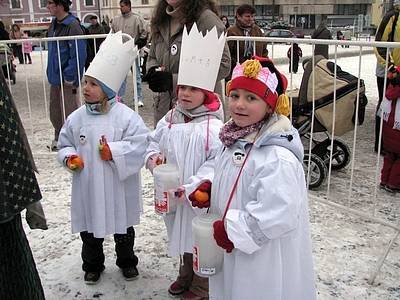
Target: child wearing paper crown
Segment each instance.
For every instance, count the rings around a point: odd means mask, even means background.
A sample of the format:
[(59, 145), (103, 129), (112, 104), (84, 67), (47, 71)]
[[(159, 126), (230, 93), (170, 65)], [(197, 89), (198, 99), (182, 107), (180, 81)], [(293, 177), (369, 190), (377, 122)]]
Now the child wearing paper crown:
[[(192, 220), (196, 215), (206, 213), (206, 209), (209, 205), (210, 182), (203, 179), (204, 175), (210, 173), (213, 167), (214, 158), (221, 144), (218, 138), (218, 134), (223, 124), (222, 120), (224, 116), (222, 106), (217, 94), (213, 92), (225, 42), (225, 35), (218, 37), (214, 27), (204, 38), (198, 31), (195, 23), (188, 36), (184, 28), (178, 77), (177, 96), (177, 105), (165, 115), (158, 123), (155, 130), (150, 134), (150, 142), (147, 152), (147, 168), (152, 172), (158, 162), (165, 161), (176, 166), (180, 175), (181, 187), (176, 191), (171, 191), (171, 195), (178, 194), (180, 199), (175, 213), (168, 214), (164, 217), (169, 241), (168, 246), (168, 255), (173, 256), (181, 255), (181, 262), (177, 279), (170, 285), (168, 292), (173, 296), (179, 296), (183, 299), (208, 299), (208, 279), (197, 276), (193, 271), (193, 253)], [(207, 56), (204, 47), (212, 47)], [(199, 63), (210, 61), (207, 65)]]
[(399, 102), (400, 94), (400, 66), (395, 67), (393, 66), (388, 71), (388, 86), (385, 93), (385, 96), (378, 110), (378, 116), (382, 116), (383, 120), (382, 135), (382, 140), (384, 152), (384, 159), (381, 174), (381, 180), (380, 187), (391, 193), (400, 192), (400, 100)]
[(295, 299), (316, 299), (308, 212), (306, 183), (302, 165), (303, 149), (298, 133), (286, 116), (289, 112), (289, 101), (284, 93), (287, 85), (287, 80), (275, 67), (269, 59), (257, 58), (236, 66), (233, 71), (232, 80), (227, 84), (228, 102), (231, 119), (223, 127), (219, 135), (224, 149), (216, 156), (211, 193), (211, 212), (219, 214), (222, 218), (214, 223), (214, 238), (217, 244), (225, 250), (222, 271), (210, 277), (210, 299), (227, 300), (253, 299), (258, 300)]
[(140, 171), (144, 163), (143, 159), (147, 144), (148, 129), (139, 115), (124, 104), (115, 101), (115, 96), (131, 65), (136, 54), (132, 41), (123, 44), (121, 32), (114, 34), (109, 34), (85, 74), (83, 92), (86, 104), (70, 114), (62, 128), (58, 142), (58, 162), (73, 172), (71, 210), (72, 233), (79, 232), (83, 243), (81, 256), (83, 261), (84, 280), (88, 285), (97, 283), (104, 268), (103, 240), (106, 235), (113, 234), (117, 258), (116, 262), (126, 280), (135, 279), (138, 275), (137, 265), (138, 259), (133, 250), (135, 235), (133, 225), (139, 224), (142, 204), (141, 194)]

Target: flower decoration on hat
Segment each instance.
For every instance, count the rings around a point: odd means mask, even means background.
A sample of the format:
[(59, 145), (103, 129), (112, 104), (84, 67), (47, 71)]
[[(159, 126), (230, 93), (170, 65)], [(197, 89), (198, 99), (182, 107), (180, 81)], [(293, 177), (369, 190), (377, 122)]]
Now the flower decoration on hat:
[[(255, 94), (264, 100), (276, 113), (288, 116), (290, 112), (290, 108), (289, 99), (285, 92), (287, 84), (287, 79), (280, 73), (276, 69), (272, 70), (268, 67), (263, 67), (259, 59), (250, 59), (241, 64), (239, 64), (234, 68), (231, 81), (228, 82), (226, 89), (228, 93), (232, 90), (237, 89), (244, 89)], [(280, 89), (283, 93), (278, 94), (278, 84), (281, 83)], [(268, 60), (268, 61), (273, 67), (272, 61)]]

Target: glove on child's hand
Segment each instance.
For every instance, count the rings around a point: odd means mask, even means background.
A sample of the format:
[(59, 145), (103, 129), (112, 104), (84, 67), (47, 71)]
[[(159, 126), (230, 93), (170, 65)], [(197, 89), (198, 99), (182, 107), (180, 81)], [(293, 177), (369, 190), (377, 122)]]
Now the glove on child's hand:
[(234, 248), (234, 244), (232, 242), (228, 237), (225, 228), (224, 223), (222, 220), (218, 220), (213, 223), (214, 234), (213, 235), (217, 245), (226, 250), (227, 253), (231, 253)]
[(210, 181), (206, 181), (201, 184), (198, 187), (194, 192), (190, 194), (188, 198), (192, 202), (192, 206), (194, 207), (203, 208), (208, 208), (210, 205), (211, 184), (211, 182)]
[(400, 86), (398, 85), (395, 86), (391, 84), (389, 84), (386, 90), (385, 95), (388, 100), (398, 100), (396, 99), (400, 98)]
[(72, 155), (68, 157), (66, 161), (66, 165), (70, 170), (75, 171), (79, 171), (83, 169), (84, 167), (84, 163), (82, 159), (77, 155)]
[(109, 161), (113, 159), (112, 156), (112, 154), (106, 139), (104, 135), (103, 135), (99, 141), (99, 150), (101, 159), (105, 161)]

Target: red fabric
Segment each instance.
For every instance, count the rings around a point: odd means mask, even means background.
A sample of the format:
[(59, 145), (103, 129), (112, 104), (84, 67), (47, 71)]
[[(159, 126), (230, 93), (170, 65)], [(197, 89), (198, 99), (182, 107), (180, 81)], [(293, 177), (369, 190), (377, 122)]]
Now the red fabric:
[(213, 223), (214, 233), (213, 235), (217, 245), (226, 250), (227, 253), (231, 253), (234, 248), (234, 244), (232, 242), (228, 237), (225, 228), (224, 223), (222, 220), (218, 220)]
[(381, 172), (381, 184), (386, 185), (390, 188), (395, 189), (400, 189), (400, 155), (398, 154), (390, 153), (386, 153), (384, 159), (383, 166)]
[(391, 112), (390, 114), (387, 123), (385, 120), (383, 123), (382, 133), (382, 137), (383, 147), (386, 151), (398, 154), (400, 154), (400, 130), (393, 129), (395, 113), (396, 103), (397, 100), (393, 100), (392, 103), (391, 108)]
[(391, 100), (395, 100), (400, 97), (400, 86), (394, 86), (391, 84), (389, 84), (386, 90), (386, 91), (385, 95), (387, 99)]
[[(188, 198), (191, 202), (193, 207), (203, 208), (207, 208), (210, 207), (211, 193), (211, 183), (210, 181), (206, 181), (202, 183), (201, 183), (196, 190), (191, 193)], [(197, 200), (195, 195), (196, 191), (206, 192), (208, 194), (209, 200), (205, 202), (201, 202)]]

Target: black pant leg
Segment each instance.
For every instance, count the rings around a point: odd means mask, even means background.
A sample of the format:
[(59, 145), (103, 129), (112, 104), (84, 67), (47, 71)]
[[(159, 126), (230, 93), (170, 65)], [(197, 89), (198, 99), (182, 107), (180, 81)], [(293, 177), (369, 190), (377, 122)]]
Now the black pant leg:
[(88, 272), (102, 272), (105, 268), (104, 264), (105, 258), (103, 251), (103, 244), (104, 238), (95, 238), (92, 233), (84, 232), (80, 233), (81, 238), (83, 243), (82, 247), (82, 251), (81, 255), (83, 263), (82, 266), (83, 271)]
[(135, 266), (137, 266), (138, 262), (138, 258), (135, 254), (133, 249), (134, 245), (135, 235), (135, 231), (132, 226), (127, 229), (127, 234), (114, 234), (115, 248), (116, 254), (117, 256), (116, 265), (121, 268), (125, 268)]
[[(376, 109), (376, 113), (377, 112), (379, 108), (383, 98), (384, 90), (383, 91), (384, 85), (384, 78), (382, 77), (376, 77), (377, 79), (377, 85), (379, 97), (378, 102)], [(377, 153), (378, 149), (379, 140), (380, 126), (381, 118), (376, 114), (375, 115), (375, 144), (374, 149)]]

